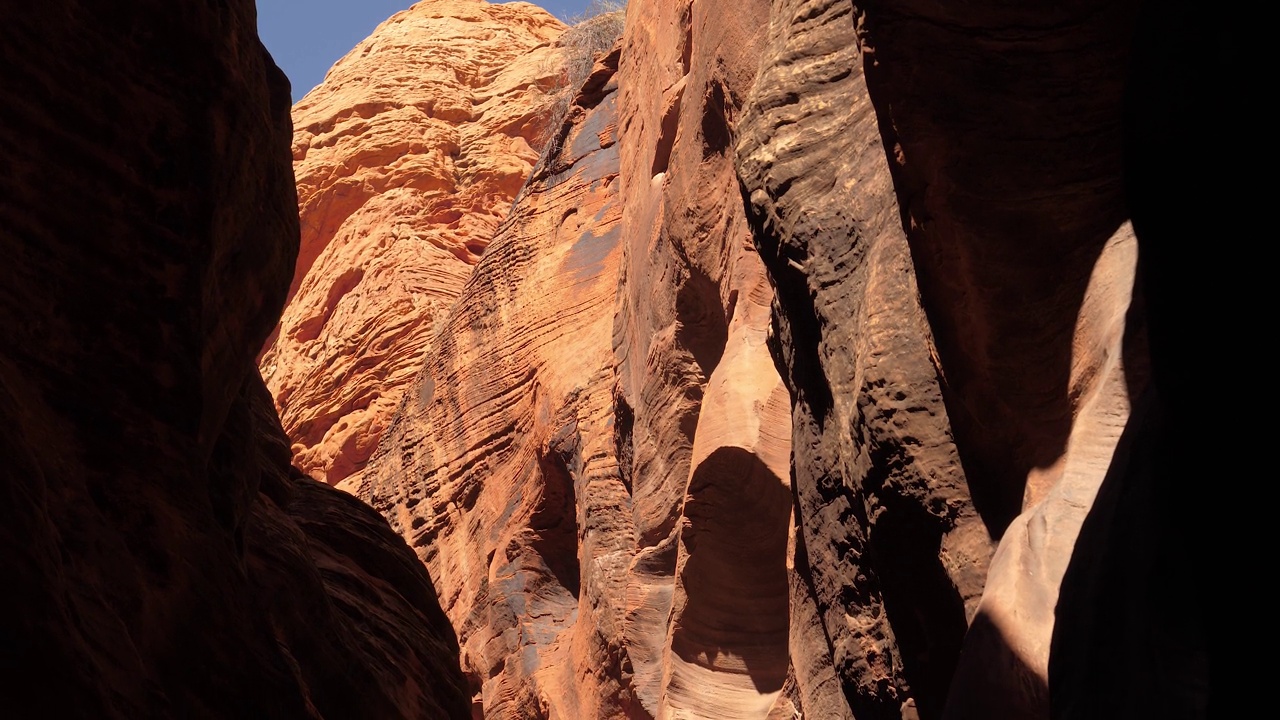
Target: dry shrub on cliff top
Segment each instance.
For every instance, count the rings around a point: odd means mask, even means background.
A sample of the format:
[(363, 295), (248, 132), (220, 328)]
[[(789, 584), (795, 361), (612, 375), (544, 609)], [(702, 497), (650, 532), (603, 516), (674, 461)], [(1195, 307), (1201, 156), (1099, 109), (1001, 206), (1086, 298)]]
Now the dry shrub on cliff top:
[(561, 150), (563, 124), (574, 97), (591, 72), (597, 54), (610, 50), (623, 32), (625, 17), (625, 4), (614, 0), (593, 0), (582, 13), (568, 18), (571, 27), (561, 37), (559, 42), (564, 51), (564, 58), (556, 86), (546, 110), (547, 121), (540, 140), (543, 162), (554, 160)]

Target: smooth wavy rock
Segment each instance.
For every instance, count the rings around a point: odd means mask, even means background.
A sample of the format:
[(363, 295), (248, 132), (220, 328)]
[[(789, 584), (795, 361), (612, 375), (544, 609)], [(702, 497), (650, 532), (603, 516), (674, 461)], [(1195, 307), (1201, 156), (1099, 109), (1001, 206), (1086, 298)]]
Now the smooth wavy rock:
[(796, 621), (812, 641), (807, 668), (796, 667), (805, 713), (864, 718), (1039, 718), (1048, 716), (1047, 667), (1057, 593), (1080, 528), (1145, 377), (1141, 311), (1131, 314), (1135, 237), (1124, 221), (1119, 149), (1120, 90), (1131, 6), (1086, 2), (1050, 9), (979, 4), (953, 7), (910, 2), (840, 3), (798, 0), (773, 4), (770, 41), (738, 144), (739, 170), (762, 252), (778, 292), (779, 353), (795, 406), (794, 466), (798, 516)]
[[(1127, 573), (1191, 549), (1159, 507), (1186, 507), (1154, 479), (1171, 475), (1168, 447), (1179, 438), (1167, 414), (1195, 397), (1186, 377), (1166, 378), (1161, 398), (1148, 397), (1148, 318), (1193, 357), (1171, 311), (1149, 315), (1144, 296), (1184, 311), (1188, 302), (1166, 284), (1150, 295), (1137, 280), (1137, 241), (1124, 176), (1192, 202), (1170, 180), (1124, 163), (1121, 103), (1137, 4), (1078, 0), (1055, 5), (808, 0), (632, 0), (621, 45), (600, 61), (457, 300), (371, 461), (340, 485), (381, 509), (429, 568), (459, 638), (476, 712), (492, 718), (1036, 718), (1110, 712), (1113, 696), (1141, 715), (1142, 696), (1114, 678), (1136, 676), (1139, 688), (1167, 688), (1165, 707), (1194, 709), (1204, 698), (1203, 649), (1190, 601), (1167, 592), (1174, 574)], [(1157, 671), (1141, 641), (1148, 631), (1174, 651), (1171, 669)], [(1129, 147), (1162, 139), (1166, 121), (1157, 106)], [(1178, 230), (1148, 197), (1146, 227), (1175, 238)], [(1112, 628), (1129, 644), (1107, 655)], [(1148, 238), (1143, 254), (1173, 265)], [(1154, 58), (1150, 92), (1166, 89)]]
[(789, 488), (789, 399), (766, 346), (772, 290), (751, 239), (734, 168), (735, 127), (756, 72), (768, 17), (768, 4), (639, 0), (629, 5), (619, 81), (624, 248), (615, 324), (619, 403), (628, 419), (627, 467), (636, 531), (635, 559), (628, 574), (625, 643), (634, 673), (633, 692), (642, 712), (653, 717), (763, 718), (777, 704), (790, 707), (782, 689), (789, 675), (788, 554), (792, 500)]
[(405, 391), (421, 367), (432, 338), (532, 168), (548, 100), (559, 73), (561, 52), (553, 43), (565, 26), (542, 9), (526, 3), (490, 4), (477, 0), (427, 0), (391, 17), (335, 65), (322, 82), (293, 107), (293, 147), (302, 241), (285, 312), (259, 363), (293, 444), (294, 464), (313, 477), (334, 484), (364, 465)]

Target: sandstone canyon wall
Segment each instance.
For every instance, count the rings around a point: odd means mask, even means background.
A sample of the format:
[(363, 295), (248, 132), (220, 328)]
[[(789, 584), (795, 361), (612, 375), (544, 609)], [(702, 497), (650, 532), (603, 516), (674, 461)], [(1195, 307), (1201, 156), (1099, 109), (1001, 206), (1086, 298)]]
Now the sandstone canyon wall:
[[(890, 3), (856, 6), (797, 3), (763, 67), (755, 95), (759, 111), (739, 148), (743, 181), (759, 223), (758, 240), (780, 291), (781, 352), (798, 412), (796, 466), (796, 488), (809, 566), (809, 591), (835, 652), (851, 655), (840, 674), (856, 716), (995, 717), (1044, 717), (1048, 715), (1047, 661), (1057, 590), (1079, 528), (1146, 374), (1140, 312), (1126, 325), (1137, 247), (1125, 216), (1120, 174), (1120, 108), (1130, 8), (1107, 4), (1072, 6), (1070, 24), (1045, 11), (1009, 14), (976, 7), (964, 28), (952, 28), (944, 10)], [(880, 603), (869, 631), (841, 620)], [(1001, 541), (988, 572), (984, 543)], [(865, 634), (878, 641), (874, 659), (866, 650)], [(810, 92), (795, 92), (796, 67)]]
[(383, 510), (433, 572), (463, 645), (463, 668), (472, 675), (486, 717), (753, 716), (795, 711), (782, 689), (788, 677), (787, 547), (791, 511), (787, 395), (766, 347), (771, 292), (751, 238), (734, 176), (730, 121), (750, 86), (766, 8), (762, 5), (730, 22), (673, 3), (635, 21), (646, 39), (604, 56), (575, 99), (552, 153), (540, 164), (458, 300), (418, 380), (366, 470), (340, 484)]
[(433, 352), (367, 469), (341, 484), (383, 511), (438, 577), (444, 606), (459, 631), (464, 669), (471, 676), (486, 717), (605, 717), (619, 714), (621, 659), (612, 638), (623, 625), (621, 579), (632, 542), (626, 490), (618, 467), (613, 399), (612, 312), (620, 250), (615, 53), (598, 66), (574, 101), (561, 136), (562, 151), (539, 166), (465, 288)]
[(422, 2), (390, 18), (332, 68), (323, 82), (293, 108), (293, 155), (299, 201), (301, 245), (285, 311), (258, 363), (293, 444), (294, 464), (313, 477), (334, 485), (365, 464), (410, 382), (420, 369), (433, 336), (537, 160), (549, 94), (556, 86), (563, 55), (554, 42), (565, 26), (545, 11), (530, 4), (493, 5), (469, 0)]
[(310, 718), (467, 717), (465, 685), (457, 665), (457, 640), (440, 608), (430, 579), (404, 543), (371, 508), (291, 470), (288, 443), (253, 361), (281, 310), (297, 251), (296, 199), (289, 159), (289, 85), (258, 42), (251, 1), (198, 4), (145, 1), (105, 4), (54, 1), (7, 8), (0, 29), (0, 165), (0, 456), (0, 564), (6, 585), (0, 600), (0, 714), (10, 718)]
[[(1175, 442), (1161, 419), (1190, 381), (1166, 378), (1160, 406), (1147, 380), (1191, 342), (1169, 325), (1185, 307), (1170, 293), (1152, 310), (1135, 278), (1142, 227), (1123, 179), (1149, 177), (1121, 152), (1127, 72), (1138, 2), (1012, 6), (1002, 3), (632, 0), (622, 41), (598, 63), (439, 328), (373, 455), (339, 485), (381, 510), (428, 568), (458, 637), (476, 712), (493, 718), (1021, 718), (1142, 716), (1143, 698), (1169, 716), (1204, 717), (1206, 652), (1193, 602), (1154, 598), (1174, 581), (1162, 565), (1188, 546), (1149, 507), (1180, 507), (1155, 480), (1153, 449)], [(1176, 653), (1168, 670), (1142, 646), (1152, 635)], [(1147, 348), (1147, 321), (1160, 326), (1174, 351)], [(1123, 523), (1132, 517), (1153, 534), (1138, 543)], [(1092, 667), (1136, 674), (1136, 690)], [(1126, 552), (1100, 560), (1113, 537), (1128, 540)], [(320, 306), (296, 296), (297, 317), (314, 316)], [(385, 377), (386, 358), (360, 368), (369, 377)], [(1146, 226), (1176, 236), (1150, 208)], [(1119, 628), (1125, 646), (1108, 645), (1107, 631)], [(328, 279), (350, 271), (336, 255)]]

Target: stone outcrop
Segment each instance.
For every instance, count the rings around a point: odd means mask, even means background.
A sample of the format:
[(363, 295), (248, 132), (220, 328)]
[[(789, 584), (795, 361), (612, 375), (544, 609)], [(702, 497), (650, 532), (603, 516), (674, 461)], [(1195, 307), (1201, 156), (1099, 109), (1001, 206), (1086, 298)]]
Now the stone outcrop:
[(618, 464), (613, 396), (612, 314), (620, 253), (615, 67), (616, 52), (598, 66), (574, 101), (556, 144), (563, 150), (540, 164), (463, 291), (433, 351), (367, 469), (340, 484), (383, 511), (433, 572), (444, 607), (458, 629), (463, 661), (486, 717), (515, 717), (551, 713), (558, 717), (608, 717), (619, 713), (621, 658), (613, 638), (623, 626), (623, 582), (632, 538), (628, 496)]
[(259, 363), (293, 444), (295, 465), (313, 477), (335, 484), (365, 464), (407, 388), (422, 365), (433, 336), (535, 163), (547, 103), (558, 77), (562, 52), (553, 43), (565, 26), (544, 10), (526, 3), (493, 5), (477, 0), (427, 0), (391, 17), (331, 69), (324, 81), (293, 108), (293, 148), (301, 227), (301, 247), (285, 311)]
[[(1121, 185), (1125, 174), (1169, 190), (1122, 155), (1122, 104), (1137, 3), (1074, 2), (1051, 7), (900, 2), (632, 0), (621, 45), (599, 61), (448, 314), (370, 463), (339, 484), (381, 510), (427, 565), (458, 636), (476, 710), (491, 718), (1037, 718), (1143, 714), (1141, 699), (1114, 680), (1128, 674), (1172, 716), (1203, 717), (1207, 650), (1190, 601), (1161, 599), (1175, 550), (1193, 555), (1154, 508), (1187, 508), (1168, 488), (1174, 433), (1167, 415), (1194, 393), (1156, 339), (1191, 354), (1167, 307), (1188, 310), (1168, 284), (1149, 294), (1136, 279), (1139, 239), (1175, 233), (1150, 197), (1144, 207)], [(1151, 636), (1175, 651), (1168, 671), (1141, 644)], [(1160, 254), (1165, 282), (1187, 282), (1185, 269)]]
[(787, 394), (766, 347), (772, 295), (750, 234), (734, 175), (731, 121), (750, 87), (767, 9), (762, 3), (726, 22), (722, 13), (670, 2), (633, 17), (635, 40), (602, 59), (575, 99), (552, 154), (539, 166), (454, 307), (424, 369), (367, 469), (340, 484), (384, 511), (430, 568), (462, 643), (464, 670), (472, 675), (486, 717), (754, 716), (795, 711), (783, 688), (788, 679), (789, 420)]
[(772, 292), (752, 242), (734, 172), (735, 123), (754, 78), (768, 17), (768, 3), (638, 2), (630, 6), (620, 74), (624, 256), (615, 321), (619, 401), (630, 421), (629, 475), (636, 534), (635, 558), (627, 582), (628, 610), (625, 643), (634, 671), (634, 694), (643, 712), (654, 717), (763, 717), (775, 704), (788, 713), (782, 690), (788, 676), (788, 543), (792, 501), (789, 489), (789, 402), (766, 345)]
[(775, 3), (771, 36), (738, 150), (743, 188), (757, 225), (757, 241), (778, 291), (779, 356), (795, 405), (794, 463), (802, 594), (794, 601), (826, 644), (837, 685), (800, 682), (807, 710), (842, 705), (858, 717), (1047, 717), (1049, 644), (1058, 589), (1080, 527), (1146, 375), (1142, 312), (1129, 310), (1136, 250), (1120, 183), (1120, 106), (1132, 6), (1081, 2), (1064, 8), (940, 7), (902, 3), (819, 3)]
[(802, 708), (814, 717), (938, 716), (970, 617), (981, 594), (991, 542), (973, 505), (940, 385), (934, 336), (924, 312), (873, 103), (866, 85), (851, 6), (819, 0), (776, 5), (771, 17), (770, 40), (742, 127), (740, 172), (761, 254), (777, 287), (778, 356), (794, 402), (794, 483), (797, 502), (797, 539), (792, 582), (793, 646)]
[(281, 309), (297, 250), (296, 197), (289, 167), (289, 85), (257, 40), (252, 3), (240, 0), (207, 5), (147, 1), (94, 5), (55, 0), (6, 12), (1, 28), (0, 149), (5, 169), (0, 181), (0, 455), (0, 570), (7, 586), (0, 602), (0, 704), (6, 717), (190, 718), (306, 718), (467, 717), (465, 683), (458, 670), (456, 641), (427, 575), (402, 541), (372, 509), (290, 469), (288, 444), (253, 362)]
[[(0, 147), (6, 171), (0, 178), (0, 548), (0, 661), (5, 717), (522, 718), (1201, 718), (1224, 712), (1222, 628), (1185, 568), (1234, 604), (1234, 587), (1215, 563), (1237, 536), (1187, 532), (1186, 518), (1235, 516), (1228, 500), (1197, 485), (1218, 470), (1218, 447), (1198, 436), (1206, 332), (1190, 316), (1226, 317), (1229, 294), (1186, 291), (1226, 273), (1221, 255), (1185, 252), (1184, 237), (1243, 237), (1242, 220), (1218, 217), (1231, 187), (1202, 188), (1168, 166), (1218, 163), (1225, 96), (1218, 35), (1182, 0), (1157, 7), (1084, 0), (1049, 6), (812, 0), (632, 0), (623, 37), (568, 95), (560, 95), (563, 25), (532, 5), (430, 0), (390, 19), (294, 109), (292, 181), (287, 84), (260, 45), (247, 1), (201, 7), (137, 0), (105, 10), (54, 0), (10, 15), (0, 30)], [(1206, 38), (1203, 58), (1178, 42), (1199, 32)], [(548, 120), (553, 97), (570, 99), (564, 116)]]

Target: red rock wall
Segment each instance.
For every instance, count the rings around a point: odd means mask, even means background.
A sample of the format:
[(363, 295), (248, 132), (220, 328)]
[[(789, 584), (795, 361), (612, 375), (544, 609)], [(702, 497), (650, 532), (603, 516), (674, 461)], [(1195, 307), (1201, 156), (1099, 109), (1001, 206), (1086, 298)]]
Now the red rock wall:
[(1141, 312), (1128, 313), (1137, 250), (1125, 214), (1120, 177), (1120, 101), (1132, 6), (1088, 3), (1052, 8), (945, 7), (909, 2), (837, 3), (775, 3), (772, 41), (761, 68), (739, 150), (740, 174), (757, 226), (757, 240), (779, 293), (780, 356), (795, 405), (794, 470), (802, 544), (795, 560), (802, 581), (793, 608), (831, 659), (813, 663), (811, 687), (805, 709), (847, 706), (856, 717), (1048, 717), (1048, 653), (1058, 590), (1079, 530), (1146, 375)]
[(750, 236), (733, 172), (732, 123), (753, 76), (764, 6), (729, 21), (680, 3), (628, 19), (637, 28), (586, 84), (565, 127), (565, 151), (538, 168), (459, 299), (417, 383), (368, 469), (341, 484), (386, 512), (434, 574), (463, 646), (463, 660), (487, 717), (758, 716), (794, 708), (781, 691), (788, 677), (789, 438), (785, 390), (766, 348), (771, 293)]
[(293, 151), (301, 227), (301, 247), (285, 311), (259, 363), (294, 446), (294, 464), (314, 478), (335, 484), (366, 463), (409, 384), (421, 367), (434, 334), (538, 158), (537, 143), (562, 56), (553, 42), (565, 27), (547, 12), (529, 4), (493, 5), (475, 0), (430, 0), (395, 15), (338, 62), (319, 85), (293, 108)]
[(6, 717), (376, 718), (466, 716), (466, 701), (454, 637), (423, 568), (377, 514), (349, 497), (291, 472), (287, 442), (252, 362), (283, 304), (297, 249), (296, 199), (289, 162), (288, 85), (257, 40), (252, 3), (237, 1), (208, 5), (142, 1), (97, 5), (57, 0), (7, 11), (0, 27), (0, 152), (5, 170), (0, 180), (0, 383), (0, 566), (6, 589), (0, 601), (0, 704)]
[(735, 123), (754, 76), (769, 11), (766, 3), (638, 2), (630, 5), (619, 78), (624, 250), (615, 322), (619, 399), (631, 421), (629, 476), (637, 536), (627, 592), (629, 607), (625, 641), (635, 674), (634, 693), (644, 711), (652, 716), (761, 717), (777, 702), (788, 675), (787, 555), (790, 518), (788, 401), (766, 346), (772, 292), (751, 241), (733, 166)]
[(598, 67), (574, 102), (562, 135), (562, 152), (538, 167), (463, 290), (427, 362), (367, 468), (340, 484), (384, 512), (435, 575), (443, 605), (459, 632), (463, 665), (486, 717), (605, 717), (619, 714), (621, 663), (614, 636), (622, 626), (620, 576), (632, 541), (627, 496), (617, 465), (613, 401), (612, 308), (617, 282), (619, 227), (615, 55)]
[[(1087, 717), (1117, 696), (1140, 716), (1140, 700), (1090, 669), (1114, 627), (1133, 645), (1108, 667), (1151, 665), (1137, 640), (1154, 627), (1179, 653), (1178, 675), (1202, 680), (1200, 647), (1104, 594), (1104, 590), (1150, 595), (1153, 587), (1125, 579), (1125, 568), (1170, 558), (1139, 542), (1115, 518), (1134, 518), (1167, 534), (1141, 499), (1172, 503), (1152, 482), (1152, 436), (1167, 446), (1174, 434), (1138, 412), (1148, 377), (1147, 308), (1134, 298), (1137, 244), (1122, 183), (1121, 106), (1135, 5), (1083, 1), (1050, 7), (892, 2), (633, 0), (622, 44), (598, 65), (560, 131), (565, 150), (539, 164), (459, 296), (371, 462), (340, 485), (381, 509), (428, 567), (458, 636), (477, 711), (488, 717), (990, 718)], [(1161, 706), (1178, 713), (1202, 700), (1195, 682)], [(1115, 536), (1135, 548), (1103, 563), (1098, 557)], [(1116, 488), (1136, 476), (1137, 496)], [(1165, 688), (1169, 673), (1139, 685)]]
[(778, 5), (771, 16), (770, 39), (742, 126), (739, 168), (762, 255), (778, 289), (778, 349), (794, 402), (794, 472), (798, 528), (792, 580), (793, 650), (802, 708), (814, 717), (936, 717), (983, 584), (991, 543), (972, 504), (965, 471), (960, 463), (939, 378), (933, 332), (924, 314), (873, 105), (863, 75), (851, 7), (821, 1)]

